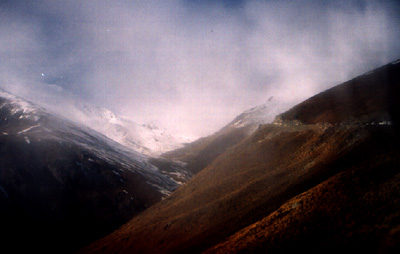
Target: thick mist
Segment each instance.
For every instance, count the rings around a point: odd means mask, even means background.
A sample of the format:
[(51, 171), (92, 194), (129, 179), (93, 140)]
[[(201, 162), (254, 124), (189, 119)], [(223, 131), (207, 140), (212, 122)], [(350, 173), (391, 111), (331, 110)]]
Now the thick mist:
[(0, 86), (13, 93), (51, 107), (72, 119), (80, 116), (74, 109), (76, 102), (89, 103), (108, 108), (137, 122), (156, 121), (171, 130), (183, 134), (201, 136), (214, 132), (245, 110), (263, 103), (271, 96), (288, 105), (292, 105), (326, 89), (400, 57), (400, 5), (393, 1), (170, 1), (107, 1), (103, 0), (85, 1), (0, 1)]

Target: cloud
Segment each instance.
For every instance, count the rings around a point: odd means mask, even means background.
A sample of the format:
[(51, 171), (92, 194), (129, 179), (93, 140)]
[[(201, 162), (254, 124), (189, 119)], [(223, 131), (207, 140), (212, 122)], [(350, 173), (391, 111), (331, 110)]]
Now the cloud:
[(16, 3), (1, 8), (0, 57), (5, 60), (0, 63), (1, 85), (18, 92), (40, 90), (42, 94), (56, 94), (54, 86), (73, 97), (109, 108), (138, 122), (145, 122), (155, 120), (176, 131), (200, 135), (211, 134), (244, 110), (262, 103), (271, 96), (279, 97), (285, 103), (293, 104), (341, 82), (400, 57), (398, 5), (394, 2), (352, 1), (236, 1), (234, 5), (225, 1), (102, 1), (75, 1), (35, 1), (27, 5)]

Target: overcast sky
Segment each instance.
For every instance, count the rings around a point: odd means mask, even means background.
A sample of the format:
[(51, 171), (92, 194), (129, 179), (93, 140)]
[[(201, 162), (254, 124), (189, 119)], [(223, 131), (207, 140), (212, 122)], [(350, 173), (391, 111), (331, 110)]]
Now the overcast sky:
[[(263, 103), (272, 95), (284, 102), (296, 103), (332, 86), (347, 80), (400, 57), (400, 1), (245, 1), (177, 0), (173, 1), (89, 0), (70, 0), (66, 1), (46, 0), (24, 1), (12, 0), (8, 1), (0, 0), (0, 86), (9, 91), (34, 100), (56, 102), (60, 105), (76, 100), (108, 108), (139, 123), (154, 121), (183, 134), (207, 135), (217, 130), (243, 111)], [(72, 113), (65, 109), (65, 116)]]

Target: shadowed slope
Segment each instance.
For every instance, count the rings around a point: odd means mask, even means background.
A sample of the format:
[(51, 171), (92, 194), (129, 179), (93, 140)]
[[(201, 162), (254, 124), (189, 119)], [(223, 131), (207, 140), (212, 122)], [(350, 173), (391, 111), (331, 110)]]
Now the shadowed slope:
[[(15, 253), (37, 252), (42, 253), (70, 253), (111, 232), (134, 216), (160, 200), (178, 187), (178, 183), (149, 162), (148, 158), (124, 147), (87, 127), (81, 126), (59, 117), (52, 115), (42, 108), (13, 95), (0, 91), (0, 229), (1, 237), (0, 242), (3, 248)], [(175, 165), (171, 173), (184, 171), (179, 165)]]

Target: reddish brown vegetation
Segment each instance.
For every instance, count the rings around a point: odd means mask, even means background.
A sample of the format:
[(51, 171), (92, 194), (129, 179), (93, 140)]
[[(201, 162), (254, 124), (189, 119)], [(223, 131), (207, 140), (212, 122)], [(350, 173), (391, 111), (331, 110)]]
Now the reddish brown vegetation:
[[(346, 127), (318, 127), (310, 126), (301, 131), (294, 131), (289, 128), (266, 126), (236, 148), (219, 157), (213, 164), (202, 171), (190, 182), (176, 191), (173, 195), (136, 217), (128, 224), (108, 237), (96, 243), (95, 247), (98, 251), (103, 250), (108, 253), (145, 252), (175, 252), (200, 251), (217, 243), (238, 230), (267, 216), (292, 197), (300, 194), (341, 171), (351, 170), (364, 162), (364, 155), (380, 162), (385, 150), (375, 137), (369, 133), (381, 130), (366, 130), (360, 131)], [(382, 144), (389, 142), (392, 137), (386, 137)], [(288, 230), (288, 236), (293, 234)], [(331, 207), (336, 204), (332, 201)]]
[(187, 163), (187, 170), (195, 174), (197, 173), (208, 165), (216, 158), (223, 153), (229, 148), (237, 144), (252, 133), (256, 128), (256, 124), (250, 124), (240, 128), (236, 128), (229, 125), (217, 132), (209, 136), (200, 139), (181, 148), (174, 151), (168, 152), (162, 155), (164, 158), (181, 161)]
[(400, 171), (398, 170), (400, 161), (393, 158), (400, 158), (399, 150), (390, 151), (386, 154), (372, 155), (363, 162), (350, 168), (323, 182), (310, 190), (291, 199), (267, 217), (256, 223), (240, 231), (221, 244), (207, 251), (209, 253), (288, 253), (294, 251), (306, 250), (313, 253), (337, 253), (344, 252), (363, 253), (375, 253), (379, 252), (390, 253), (399, 253), (400, 207)]
[[(389, 66), (377, 71), (377, 76), (364, 76), (316, 96), (282, 115), (283, 123), (262, 126), (252, 135), (235, 146), (229, 148), (192, 179), (166, 199), (153, 206), (110, 235), (85, 248), (81, 253), (189, 253), (205, 251), (216, 244), (222, 243), (207, 251), (211, 253), (306, 251), (316, 252), (373, 251), (388, 251), (399, 247), (400, 209), (400, 139), (398, 125), (365, 125), (377, 117), (379, 121), (387, 120), (396, 121), (397, 103), (391, 98), (399, 98), (399, 66)], [(338, 98), (342, 91), (354, 91), (347, 95), (348, 99)], [(376, 92), (378, 81), (382, 84), (383, 91)], [(321, 104), (324, 100), (329, 104), (325, 107)], [(373, 102), (382, 105), (368, 105)], [(304, 125), (292, 120), (300, 120)], [(362, 82), (368, 82), (363, 88)]]
[(376, 123), (383, 120), (392, 120), (398, 122), (400, 115), (400, 69), (399, 64), (390, 64), (377, 69), (371, 74), (358, 77), (345, 83), (325, 91), (301, 103), (290, 110), (281, 115), (283, 120), (299, 120), (304, 123), (312, 124), (324, 122), (333, 123), (338, 123), (353, 120), (364, 122), (370, 122), (375, 121)]

